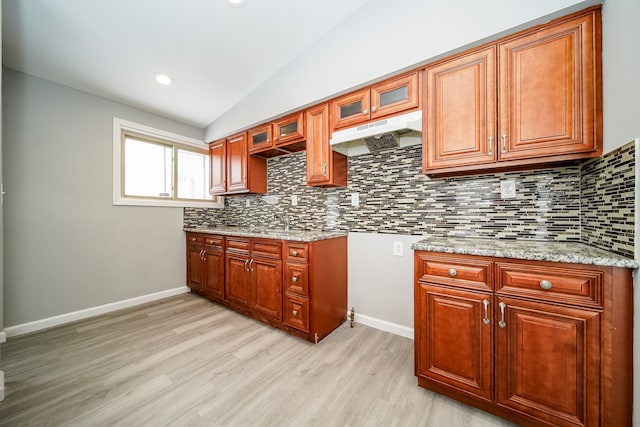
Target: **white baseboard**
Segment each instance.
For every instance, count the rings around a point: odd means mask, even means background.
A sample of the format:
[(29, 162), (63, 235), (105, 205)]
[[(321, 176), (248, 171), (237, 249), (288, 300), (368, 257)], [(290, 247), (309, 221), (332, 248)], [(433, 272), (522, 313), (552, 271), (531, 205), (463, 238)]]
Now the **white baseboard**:
[(409, 327), (390, 322), (372, 317), (356, 313), (355, 316), (355, 322), (381, 330), (395, 334), (401, 336), (412, 339), (414, 339), (414, 329)]
[(55, 316), (14, 326), (8, 327), (4, 331), (7, 337), (17, 336), (68, 323), (106, 313), (134, 306), (180, 294), (189, 292), (189, 288), (185, 286), (177, 288), (171, 289), (116, 302), (90, 308)]
[(0, 401), (3, 401), (4, 399), (5, 394), (4, 389), (4, 372), (2, 371), (0, 371)]

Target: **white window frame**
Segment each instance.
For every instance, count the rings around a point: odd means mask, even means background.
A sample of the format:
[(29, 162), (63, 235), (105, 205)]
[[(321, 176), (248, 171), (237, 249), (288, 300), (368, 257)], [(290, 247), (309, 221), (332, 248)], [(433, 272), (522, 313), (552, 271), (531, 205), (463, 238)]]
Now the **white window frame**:
[(224, 198), (220, 196), (214, 196), (213, 201), (178, 200), (174, 199), (158, 199), (140, 198), (128, 196), (125, 197), (122, 192), (122, 180), (123, 176), (122, 167), (122, 150), (123, 146), (122, 141), (123, 132), (130, 132), (149, 137), (163, 140), (181, 146), (190, 147), (194, 147), (200, 150), (208, 150), (206, 142), (173, 133), (114, 117), (113, 124), (113, 205), (126, 206), (183, 207), (216, 208), (224, 208)]

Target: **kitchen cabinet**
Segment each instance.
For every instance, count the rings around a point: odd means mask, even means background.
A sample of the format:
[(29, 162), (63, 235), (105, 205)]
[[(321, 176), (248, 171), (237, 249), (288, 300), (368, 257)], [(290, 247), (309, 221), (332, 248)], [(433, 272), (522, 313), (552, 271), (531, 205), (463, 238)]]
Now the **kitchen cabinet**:
[(348, 166), (347, 157), (332, 150), (329, 143), (330, 136), (329, 121), (329, 104), (327, 103), (311, 108), (306, 112), (307, 143), (306, 154), (307, 176), (307, 186), (336, 187), (347, 187), (347, 170)]
[(318, 342), (346, 320), (347, 310), (347, 237), (337, 237), (309, 242), (302, 242), (265, 238), (234, 236), (222, 236), (187, 232), (187, 282), (193, 291), (225, 306), (311, 342)]
[(187, 284), (193, 291), (204, 295), (215, 300), (220, 300), (224, 298), (224, 255), (223, 240), (222, 236), (214, 236), (198, 234), (189, 234), (187, 237)]
[(418, 109), (420, 104), (418, 72), (414, 72), (389, 79), (385, 81), (337, 98), (331, 101), (331, 129), (334, 131), (338, 129), (353, 126), (373, 120), (414, 109)]
[(257, 158), (248, 155), (247, 140), (247, 134), (243, 132), (223, 140), (212, 142), (209, 147), (210, 163), (210, 194), (224, 195), (267, 192), (267, 171), (265, 159)]
[(569, 426), (631, 425), (631, 384), (628, 378), (630, 370), (632, 307), (628, 300), (632, 292), (631, 269), (521, 260), (415, 251), (415, 369), (419, 385), (524, 425)]
[(263, 124), (248, 131), (249, 147), (249, 153), (255, 156), (269, 158), (305, 150), (306, 148), (305, 115), (304, 110), (296, 113), (285, 116), (269, 123)]
[(601, 36), (600, 8), (595, 8), (569, 16), (524, 32), (491, 45), (441, 61), (425, 69), (424, 95), (428, 113), (424, 115), (423, 146), (423, 171), (428, 175), (491, 169), (513, 169), (525, 166), (599, 156), (601, 152), (602, 124), (600, 40)]

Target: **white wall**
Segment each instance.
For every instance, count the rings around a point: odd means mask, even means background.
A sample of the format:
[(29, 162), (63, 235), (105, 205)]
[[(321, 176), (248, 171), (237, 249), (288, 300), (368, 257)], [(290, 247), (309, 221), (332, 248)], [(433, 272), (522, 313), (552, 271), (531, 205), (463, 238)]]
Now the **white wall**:
[(6, 192), (4, 210), (4, 328), (62, 314), (175, 288), (185, 285), (185, 250), (181, 208), (167, 208), (112, 206), (112, 129), (114, 116), (202, 140), (203, 130), (184, 125), (117, 103), (5, 68), (3, 76), (4, 128), (4, 180)]
[(441, 2), (418, 0), (371, 0), (284, 68), (208, 127), (205, 138), (209, 141), (234, 131), (330, 97), (384, 76), (411, 67), (465, 46), (477, 44), (479, 40), (496, 37), (506, 31), (513, 32), (513, 28), (551, 14), (557, 16), (568, 13), (567, 6), (576, 11), (597, 1), (555, 0), (541, 0), (522, 2), (507, 0), (488, 0), (484, 1), (452, 0)]

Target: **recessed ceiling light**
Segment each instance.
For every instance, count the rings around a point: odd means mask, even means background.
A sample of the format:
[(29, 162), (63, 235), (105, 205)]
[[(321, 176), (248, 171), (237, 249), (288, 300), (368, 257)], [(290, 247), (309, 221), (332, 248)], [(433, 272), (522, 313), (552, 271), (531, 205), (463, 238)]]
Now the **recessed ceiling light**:
[(172, 80), (168, 75), (164, 74), (158, 74), (156, 77), (157, 82), (163, 85), (168, 85), (172, 83)]
[(235, 7), (242, 7), (246, 5), (248, 1), (249, 0), (227, 0), (227, 3), (232, 6)]

